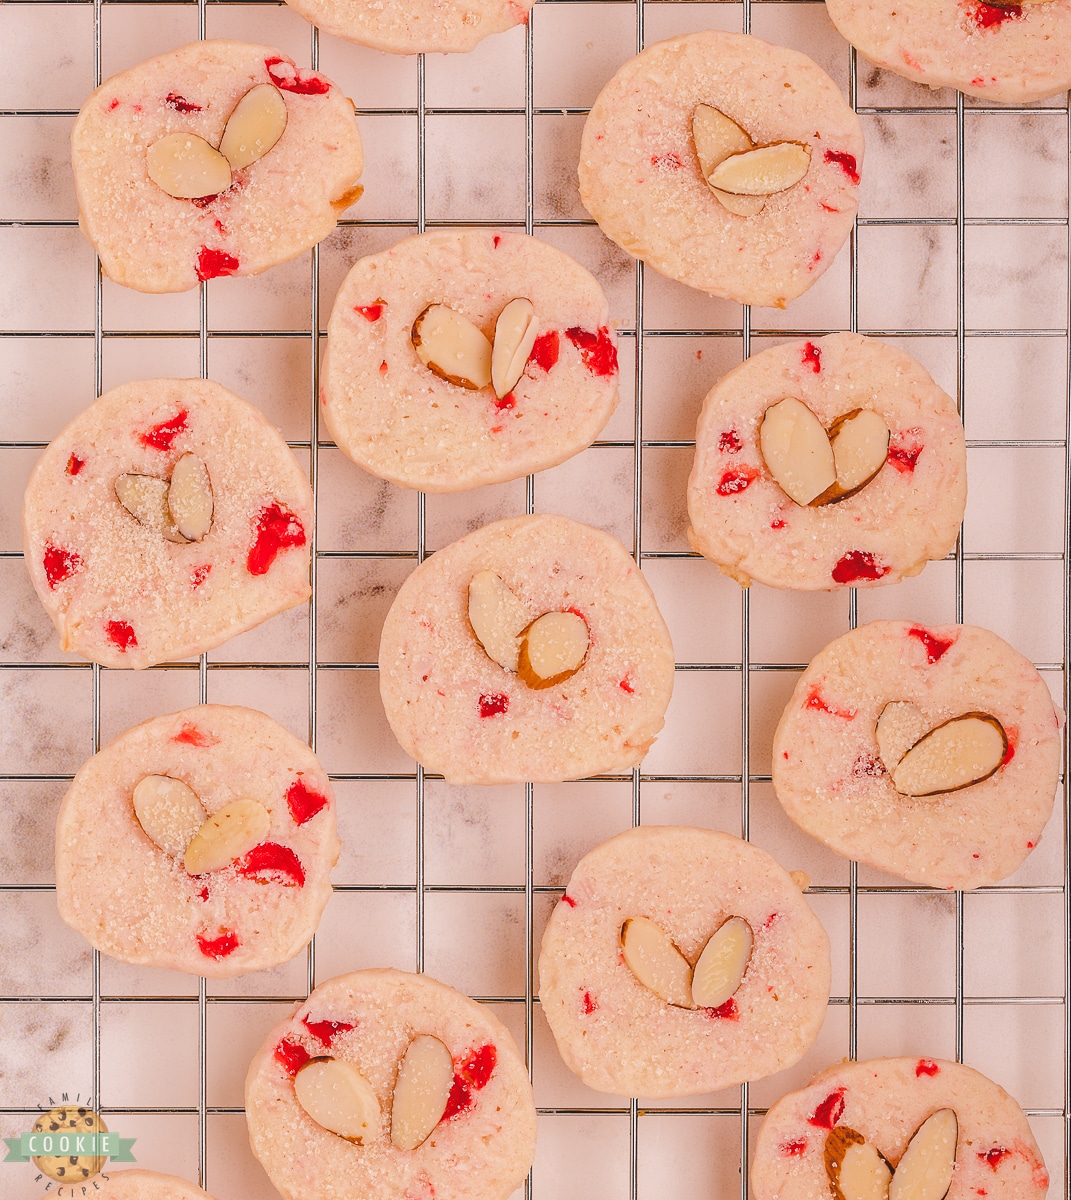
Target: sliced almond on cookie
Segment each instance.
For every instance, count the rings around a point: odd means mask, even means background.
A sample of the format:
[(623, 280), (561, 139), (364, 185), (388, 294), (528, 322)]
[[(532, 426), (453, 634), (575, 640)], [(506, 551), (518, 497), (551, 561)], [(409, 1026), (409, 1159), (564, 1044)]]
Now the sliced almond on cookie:
[(579, 670), (586, 658), (590, 640), (587, 624), (583, 618), (572, 612), (555, 611), (542, 614), (523, 631), (520, 642), (517, 671), (520, 679), (534, 690), (554, 686), (567, 680)]
[(695, 966), (692, 981), (692, 999), (696, 1006), (706, 1008), (720, 1008), (738, 990), (748, 967), (753, 945), (753, 935), (749, 923), (741, 917), (731, 917), (718, 928), (708, 941)]
[(186, 849), (184, 859), (185, 870), (192, 875), (198, 875), (224, 867), (260, 843), (269, 831), (270, 817), (263, 805), (251, 799), (240, 799), (220, 809), (205, 821)]
[(712, 186), (711, 191), (725, 208), (735, 215), (747, 217), (756, 215), (764, 208), (767, 196), (734, 195)]
[(299, 1069), (294, 1079), (295, 1096), (306, 1113), (323, 1128), (355, 1144), (363, 1144), (372, 1139), (379, 1131), (381, 1112), (378, 1099), (370, 1083), (353, 1064), (341, 1059), (318, 1057), (310, 1060)]
[(692, 968), (663, 929), (650, 919), (641, 917), (627, 920), (622, 927), (622, 949), (625, 962), (639, 981), (662, 1000), (679, 1007), (694, 1008), (691, 985)]
[(931, 728), (929, 720), (917, 706), (909, 702), (893, 701), (884, 707), (876, 722), (875, 733), (880, 759), (890, 774), (904, 756)]
[(883, 418), (873, 410), (861, 409), (845, 414), (834, 421), (828, 434), (834, 457), (836, 476), (834, 485), (814, 503), (821, 504), (837, 502), (852, 496), (868, 484), (879, 472), (886, 462), (890, 438), (890, 432)]
[(231, 165), (223, 155), (197, 134), (179, 132), (165, 136), (152, 144), (146, 152), (146, 168), (149, 178), (166, 193), (174, 198), (189, 199), (213, 196), (229, 188), (231, 183)]
[(790, 498), (802, 506), (806, 506), (829, 489), (837, 481), (833, 451), (824, 427), (810, 408), (796, 398), (786, 398), (765, 410), (759, 432), (759, 446), (762, 457), (773, 479)]
[(199, 457), (190, 452), (180, 457), (173, 470), (167, 497), (168, 508), (171, 519), (181, 535), (189, 541), (203, 540), (211, 528), (213, 512), (213, 493), (207, 467)]
[(468, 593), (468, 617), (475, 637), (490, 658), (504, 668), (515, 672), (518, 667), (520, 636), (531, 620), (531, 614), (521, 601), (493, 571), (485, 570), (477, 573), (470, 582)]
[(875, 1147), (856, 1131), (846, 1126), (837, 1126), (830, 1133), (825, 1143), (824, 1154), (826, 1170), (836, 1200), (887, 1200), (892, 1172), (890, 1165)]
[(167, 540), (180, 544), (186, 543), (188, 539), (178, 530), (172, 518), (168, 503), (169, 484), (167, 480), (133, 473), (126, 473), (117, 477), (114, 487), (116, 496), (125, 509), (142, 525), (155, 531)]
[(166, 775), (150, 775), (141, 779), (133, 790), (133, 804), (134, 812), (144, 832), (159, 848), (176, 857), (183, 855), (205, 820), (205, 810), (196, 794), (186, 783)]
[(782, 141), (732, 154), (717, 165), (708, 178), (709, 185), (734, 195), (768, 196), (793, 186), (805, 176), (809, 167), (811, 154), (809, 147), (790, 141)]
[(233, 169), (238, 170), (247, 167), (265, 155), (277, 144), (285, 130), (288, 115), (285, 102), (279, 90), (271, 84), (259, 84), (250, 89), (239, 101), (228, 120), (219, 148), (220, 153), (226, 158)]
[(951, 1185), (955, 1167), (958, 1139), (958, 1120), (953, 1109), (945, 1108), (934, 1113), (916, 1131), (899, 1161), (888, 1190), (889, 1200), (943, 1200)]
[[(700, 103), (693, 113), (692, 134), (701, 173), (707, 182), (716, 167), (729, 156), (753, 148), (753, 143), (747, 132), (719, 109)], [(713, 193), (727, 210), (737, 215), (746, 216), (754, 215), (763, 209), (766, 197), (737, 196), (712, 186)]]
[(521, 378), (536, 339), (537, 329), (534, 306), (527, 298), (515, 298), (504, 307), (497, 320), (493, 344), (491, 368), (492, 382), (496, 396), (500, 399), (506, 396)]
[(411, 1042), (400, 1065), (393, 1096), (391, 1119), (391, 1141), (401, 1150), (412, 1150), (423, 1143), (442, 1118), (452, 1089), (454, 1072), (452, 1058), (448, 1049), (436, 1036), (420, 1035)]
[(1008, 749), (1006, 733), (998, 719), (984, 713), (969, 713), (953, 719), (933, 729), (907, 751), (890, 774), (897, 791), (904, 795), (921, 797), (955, 791), (983, 781), (993, 775), (1001, 766)]
[(426, 307), (416, 319), (411, 330), (411, 340), (418, 357), (432, 372), (447, 381), (471, 390), (478, 390), (491, 382), (492, 345), (480, 329), (463, 315), (443, 304), (433, 304)]

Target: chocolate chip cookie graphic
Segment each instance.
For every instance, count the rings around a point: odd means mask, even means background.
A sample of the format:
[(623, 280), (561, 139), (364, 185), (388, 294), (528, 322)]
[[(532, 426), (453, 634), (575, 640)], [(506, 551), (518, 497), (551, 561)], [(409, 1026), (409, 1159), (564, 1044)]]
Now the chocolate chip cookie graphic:
[[(64, 1106), (53, 1108), (36, 1120), (33, 1127), (33, 1133), (63, 1135), (80, 1135), (108, 1132), (106, 1124), (93, 1110), (83, 1106)], [(106, 1163), (106, 1157), (97, 1155), (57, 1155), (34, 1156), (32, 1162), (47, 1177), (60, 1183), (80, 1183), (100, 1173)]]

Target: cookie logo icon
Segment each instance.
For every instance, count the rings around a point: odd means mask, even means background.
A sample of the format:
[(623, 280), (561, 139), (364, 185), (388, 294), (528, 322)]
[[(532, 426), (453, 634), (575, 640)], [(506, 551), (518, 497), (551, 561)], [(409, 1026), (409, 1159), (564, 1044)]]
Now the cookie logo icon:
[(108, 1156), (91, 1153), (76, 1153), (86, 1148), (95, 1149), (100, 1141), (96, 1138), (78, 1136), (108, 1133), (106, 1125), (96, 1112), (88, 1107), (53, 1107), (34, 1122), (33, 1133), (52, 1136), (40, 1138), (41, 1148), (56, 1152), (34, 1155), (31, 1160), (45, 1176), (60, 1183), (81, 1183), (103, 1171)]

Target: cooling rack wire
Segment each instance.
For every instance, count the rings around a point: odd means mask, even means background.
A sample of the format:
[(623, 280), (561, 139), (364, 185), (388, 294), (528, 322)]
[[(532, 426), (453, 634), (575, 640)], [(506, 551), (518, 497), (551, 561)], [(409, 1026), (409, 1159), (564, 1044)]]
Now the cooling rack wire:
[[(839, 1057), (905, 1053), (961, 1058), (1001, 1082), (1024, 1104), (1051, 1171), (1050, 1197), (1068, 1196), (1068, 846), (1064, 788), (1041, 846), (1010, 881), (969, 895), (933, 892), (839, 859), (794, 830), (769, 788), (769, 743), (780, 709), (808, 658), (849, 626), (882, 616), (993, 627), (1037, 663), (1059, 704), (1068, 708), (1068, 98), (996, 110), (952, 92), (917, 88), (857, 60), (811, 0), (699, 3), (544, 0), (525, 27), (486, 41), (469, 56), (396, 59), (321, 36), (281, 4), (9, 0), (0, 4), (0, 262), (0, 439), (0, 690), (0, 892), (0, 1135), (16, 1136), (51, 1097), (95, 1097), (112, 1129), (135, 1138), (138, 1164), (199, 1180), (221, 1200), (264, 1200), (276, 1196), (246, 1146), (241, 1100), (245, 1065), (270, 1026), (318, 981), (363, 965), (426, 970), (489, 1003), (512, 1029), (532, 1068), (541, 1125), (536, 1165), (522, 1193), (532, 1200), (619, 1200), (749, 1196), (745, 1165), (766, 1106)], [(22, 488), (41, 447), (103, 388), (159, 374), (212, 376), (261, 406), (308, 468), (317, 498), (312, 603), (201, 658), (138, 674), (105, 671), (63, 654), (25, 579), (18, 522)], [(451, 788), (417, 768), (395, 746), (377, 703), (377, 630), (395, 589), (418, 560), (471, 528), (520, 511), (559, 511), (613, 531), (635, 552), (669, 620), (679, 661), (666, 730), (639, 772), (551, 787)], [(536, 233), (579, 257), (606, 287), (622, 341), (623, 404), (598, 443), (571, 462), (537, 477), (456, 497), (419, 496), (367, 478), (320, 435), (316, 399), (323, 329), (338, 282), (354, 259), (416, 231), (452, 224), (499, 225)], [(544, 921), (581, 853), (638, 822), (706, 824), (748, 837), (812, 879), (808, 898), (832, 936), (834, 987), (823, 1035), (801, 1064), (775, 1078), (710, 1096), (653, 1104), (591, 1093), (562, 1067), (540, 1012), (534, 963)], [(143, 717), (208, 700), (258, 706), (313, 743), (336, 782), (344, 850), (332, 899), (310, 950), (283, 968), (218, 984), (102, 960), (56, 918), (51, 833), (57, 804), (77, 766), (103, 742)], [(635, 51), (663, 37), (708, 26), (754, 33), (809, 53), (842, 85), (866, 127), (867, 159), (858, 227), (826, 277), (782, 314), (712, 300), (643, 270), (603, 239), (578, 202), (574, 170), (584, 114), (603, 82)], [(683, 490), (700, 398), (724, 370), (780, 338), (845, 328), (902, 344), (959, 400), (968, 435), (970, 500), (956, 554), (897, 587), (829, 596), (741, 590), (687, 550)], [(182, 297), (139, 297), (103, 280), (77, 226), (66, 143), (76, 111), (95, 83), (144, 58), (205, 35), (269, 42), (332, 76), (354, 99), (367, 149), (366, 195), (317, 250), (256, 280), (227, 280)], [(0, 1197), (37, 1200), (33, 1167), (0, 1166)]]

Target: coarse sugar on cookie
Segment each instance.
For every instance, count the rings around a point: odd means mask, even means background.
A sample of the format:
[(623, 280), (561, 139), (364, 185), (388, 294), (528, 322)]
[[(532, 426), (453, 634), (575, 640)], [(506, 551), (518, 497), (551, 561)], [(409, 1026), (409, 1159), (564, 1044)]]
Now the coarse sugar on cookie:
[(853, 227), (864, 151), (861, 124), (830, 77), (805, 55), (746, 35), (709, 30), (656, 43), (625, 64), (601, 91), (584, 125), (579, 171), (581, 199), (604, 233), (629, 253), (670, 277), (697, 289), (748, 304), (782, 308), (813, 285), (831, 263)]
[(1021, 3), (988, 3), (976, 0), (828, 0), (827, 13), (838, 30), (866, 59), (911, 81), (935, 88), (952, 87), (977, 98), (1008, 104), (1026, 104), (1065, 92), (1071, 85), (1071, 0), (1025, 0)]
[(319, 985), (293, 1015), (274, 1028), (250, 1064), (244, 1093), (251, 1148), (284, 1200), (402, 1200), (503, 1200), (522, 1184), (534, 1158), (537, 1116), (527, 1070), (510, 1033), (488, 1007), (427, 976), (372, 968), (341, 976)]
[(774, 735), (772, 777), (775, 793), (791, 820), (838, 853), (918, 883), (949, 889), (973, 889), (1010, 876), (1036, 846), (1052, 811), (1059, 773), (1062, 718), (1036, 668), (997, 635), (969, 624), (928, 627), (904, 621), (875, 621), (848, 632), (825, 647), (803, 671)]
[(830, 989), (829, 939), (801, 893), (801, 883), (764, 851), (727, 833), (697, 828), (644, 825), (624, 832), (588, 853), (577, 865), (544, 933), (538, 968), (540, 1002), (565, 1064), (593, 1089), (614, 1094), (658, 1098), (710, 1092), (768, 1075), (794, 1064), (818, 1037)]
[(339, 854), (333, 795), (327, 776), (310, 748), (261, 712), (235, 706), (203, 705), (146, 721), (120, 735), (80, 768), (60, 808), (56, 838), (57, 903), (61, 917), (99, 950), (121, 961), (223, 978), (285, 963), (309, 942), (331, 893), (329, 874)]
[(402, 748), (430, 772), (440, 773), (451, 783), (555, 782), (634, 767), (640, 762), (663, 725), (673, 683), (674, 659), (669, 635), (649, 586), (625, 548), (610, 535), (561, 516), (531, 515), (493, 523), (434, 553), (405, 580), (384, 622), (379, 655), (380, 687), (387, 718)]
[(328, 328), (328, 345), (321, 376), (322, 413), (329, 432), (346, 455), (373, 475), (425, 491), (452, 492), (510, 480), (557, 465), (591, 444), (602, 430), (618, 403), (618, 357), (606, 298), (594, 277), (557, 247), (521, 233), (480, 229), (438, 230), (408, 239), (354, 264), (337, 295)]
[(342, 212), (359, 197), (363, 152), (352, 103), (326, 76), (299, 67), (273, 47), (216, 39), (195, 42), (126, 70), (103, 83), (83, 104), (72, 134), (72, 159), (81, 228), (99, 255), (104, 273), (116, 282), (147, 293), (180, 292), (219, 276), (253, 275), (298, 256), (329, 235)]
[(818, 1197), (852, 1200), (878, 1196), (937, 1197), (947, 1200), (1043, 1200), (1049, 1189), (1049, 1175), (1023, 1109), (1001, 1086), (964, 1064), (927, 1057), (900, 1057), (842, 1062), (819, 1074), (806, 1088), (786, 1094), (770, 1107), (759, 1131), (750, 1176), (751, 1194), (758, 1200), (814, 1200)]
[(757, 353), (722, 378), (707, 395), (697, 426), (695, 459), (688, 485), (689, 539), (693, 547), (746, 587), (752, 579), (770, 586), (814, 590), (887, 585), (919, 573), (930, 560), (942, 558), (954, 548), (967, 501), (966, 441), (955, 403), (907, 353), (876, 340), (848, 332), (785, 343)]
[(308, 601), (313, 502), (309, 482), (282, 437), (253, 406), (212, 381), (160, 379), (127, 383), (107, 392), (69, 424), (42, 454), (31, 476), (23, 505), (24, 556), (35, 590), (60, 633), (61, 647), (110, 667), (141, 668), (203, 652), (281, 612)]

